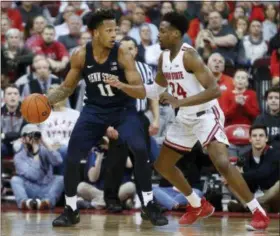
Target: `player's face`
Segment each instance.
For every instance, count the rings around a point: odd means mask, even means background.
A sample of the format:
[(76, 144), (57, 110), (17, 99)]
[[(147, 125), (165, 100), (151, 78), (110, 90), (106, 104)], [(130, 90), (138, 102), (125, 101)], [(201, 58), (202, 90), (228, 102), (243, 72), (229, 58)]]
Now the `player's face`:
[(165, 21), (162, 21), (160, 24), (158, 39), (159, 39), (160, 46), (162, 50), (166, 49), (170, 49), (174, 42), (173, 32), (170, 27), (170, 23)]
[(280, 110), (280, 93), (276, 92), (271, 92), (268, 94), (267, 101), (267, 105), (269, 108), (269, 110), (276, 112)]
[(117, 32), (117, 25), (115, 20), (104, 20), (102, 25), (97, 29), (94, 35), (94, 37), (97, 37), (99, 41), (104, 47), (109, 48), (113, 48), (114, 45), (116, 40)]
[(252, 145), (255, 149), (260, 150), (264, 148), (265, 147), (268, 140), (267, 136), (266, 135), (264, 130), (262, 129), (255, 129), (254, 131), (253, 129), (250, 137), (250, 141)]
[(9, 106), (14, 107), (18, 105), (19, 103), (19, 98), (20, 98), (18, 89), (16, 88), (8, 87), (5, 91), (5, 97), (4, 95), (5, 103)]

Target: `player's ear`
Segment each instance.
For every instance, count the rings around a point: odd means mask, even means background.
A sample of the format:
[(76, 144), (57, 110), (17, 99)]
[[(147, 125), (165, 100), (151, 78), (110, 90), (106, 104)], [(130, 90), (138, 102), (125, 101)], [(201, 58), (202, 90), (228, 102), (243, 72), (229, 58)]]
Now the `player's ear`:
[(181, 34), (179, 30), (175, 30), (175, 36), (177, 37), (181, 37)]
[(99, 32), (98, 29), (93, 29), (92, 32), (92, 36), (94, 37), (98, 37), (99, 36)]

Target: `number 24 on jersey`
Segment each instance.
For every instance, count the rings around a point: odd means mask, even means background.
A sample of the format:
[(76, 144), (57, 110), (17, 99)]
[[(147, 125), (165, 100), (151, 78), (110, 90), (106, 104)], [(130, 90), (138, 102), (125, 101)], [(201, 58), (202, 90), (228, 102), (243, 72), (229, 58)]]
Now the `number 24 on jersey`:
[(182, 99), (187, 97), (187, 93), (182, 86), (178, 83), (169, 82), (169, 84), (172, 90), (172, 95), (178, 99)]

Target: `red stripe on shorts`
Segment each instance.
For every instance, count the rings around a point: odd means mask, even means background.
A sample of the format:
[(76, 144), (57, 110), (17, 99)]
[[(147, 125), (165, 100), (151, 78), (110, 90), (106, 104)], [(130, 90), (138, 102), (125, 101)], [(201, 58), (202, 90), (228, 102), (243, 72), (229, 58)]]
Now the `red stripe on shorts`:
[(174, 148), (180, 151), (190, 151), (193, 149), (191, 148), (185, 147), (171, 142), (166, 139), (165, 138), (164, 144), (172, 148)]
[(210, 142), (217, 132), (219, 130), (220, 126), (218, 122), (216, 122), (216, 123), (212, 130), (208, 136), (206, 140), (203, 144), (202, 146), (204, 147), (205, 146)]

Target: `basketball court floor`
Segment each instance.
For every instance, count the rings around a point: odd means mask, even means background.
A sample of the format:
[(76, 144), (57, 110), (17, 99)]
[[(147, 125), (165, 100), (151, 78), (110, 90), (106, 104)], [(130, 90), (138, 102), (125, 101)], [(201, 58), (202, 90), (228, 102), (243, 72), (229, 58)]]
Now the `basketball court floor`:
[(271, 224), (267, 230), (263, 232), (246, 232), (245, 225), (250, 219), (250, 214), (232, 214), (216, 213), (211, 217), (198, 222), (191, 226), (185, 226), (183, 227), (178, 224), (178, 220), (183, 213), (167, 213), (169, 224), (162, 227), (156, 227), (147, 222), (142, 220), (139, 212), (129, 211), (117, 215), (107, 214), (103, 211), (81, 211), (81, 223), (72, 228), (52, 228), (52, 221), (62, 209), (58, 209), (55, 213), (47, 212), (22, 212), (15, 210), (1, 212), (1, 236), (133, 236), (137, 235), (154, 236), (200, 236), (198, 235), (216, 236), (279, 236), (279, 215), (274, 215), (271, 220)]

